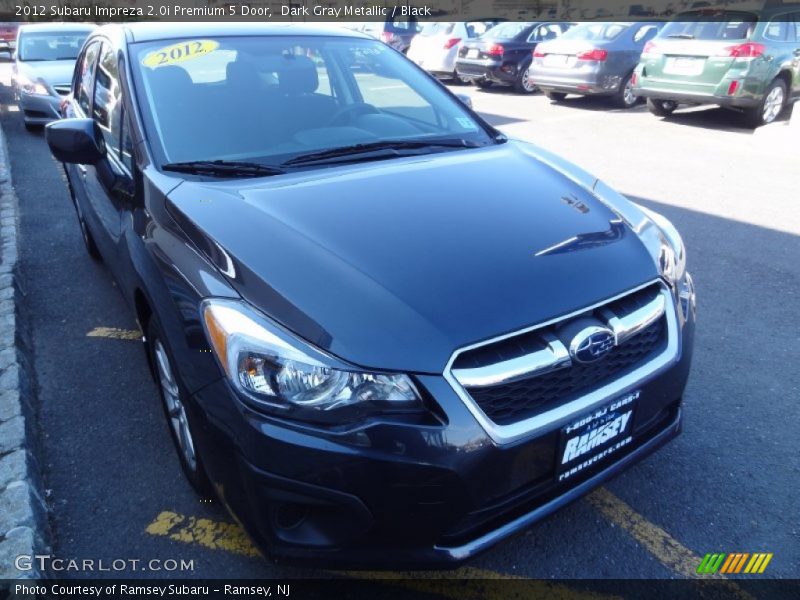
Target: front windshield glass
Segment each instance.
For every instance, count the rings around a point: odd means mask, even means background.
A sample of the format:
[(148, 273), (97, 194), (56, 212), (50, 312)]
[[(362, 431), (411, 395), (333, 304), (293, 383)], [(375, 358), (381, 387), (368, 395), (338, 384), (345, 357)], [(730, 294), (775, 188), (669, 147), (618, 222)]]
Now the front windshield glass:
[(204, 160), (246, 161), (277, 165), (298, 155), (359, 144), (370, 144), (387, 140), (463, 140), (473, 146), (491, 142), (486, 130), (471, 116), (462, 103), (448, 95), (441, 85), (420, 71), (403, 56), (382, 43), (371, 40), (315, 36), (308, 37), (268, 36), (260, 37), (226, 37), (134, 44), (132, 55), (137, 92), (153, 148), (162, 163)]
[(38, 61), (74, 60), (78, 55), (85, 40), (88, 36), (88, 32), (59, 33), (55, 32), (24, 32), (20, 35), (18, 53), (18, 59), (25, 62)]

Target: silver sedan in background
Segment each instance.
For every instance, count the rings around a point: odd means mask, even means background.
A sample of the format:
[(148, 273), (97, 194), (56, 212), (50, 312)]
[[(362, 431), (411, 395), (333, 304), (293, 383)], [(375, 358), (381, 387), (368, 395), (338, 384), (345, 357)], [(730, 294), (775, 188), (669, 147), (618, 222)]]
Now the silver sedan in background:
[(12, 67), (12, 86), (22, 112), (25, 126), (29, 129), (45, 124), (60, 117), (60, 104), (62, 97), (70, 94), (72, 77), (76, 60), (85, 40), (95, 26), (87, 24), (48, 23), (44, 24), (28, 24), (21, 26), (18, 33), (16, 53)]
[(632, 89), (631, 78), (645, 44), (657, 34), (661, 24), (652, 22), (594, 22), (579, 24), (557, 39), (539, 44), (534, 51), (529, 76), (551, 101), (560, 102), (569, 94), (610, 96), (615, 105), (629, 109), (639, 101)]

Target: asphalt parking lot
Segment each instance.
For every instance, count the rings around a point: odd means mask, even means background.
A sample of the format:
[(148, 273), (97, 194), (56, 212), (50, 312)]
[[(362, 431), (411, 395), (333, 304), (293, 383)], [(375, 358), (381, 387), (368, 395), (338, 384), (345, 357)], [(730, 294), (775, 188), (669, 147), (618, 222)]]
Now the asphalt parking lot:
[[(521, 96), (502, 90), (458, 86), (454, 91), (471, 94), (475, 109), (511, 136), (532, 141), (575, 162), (633, 199), (668, 216), (684, 235), (698, 292), (698, 326), (693, 371), (685, 395), (685, 432), (674, 442), (591, 495), (482, 556), (458, 573), (458, 577), (613, 578), (664, 578), (690, 576), (706, 552), (773, 552), (765, 577), (800, 578), (800, 525), (797, 508), (800, 456), (796, 447), (800, 370), (796, 367), (800, 346), (800, 217), (797, 175), (800, 170), (796, 128), (779, 121), (755, 133), (739, 126), (736, 115), (717, 109), (681, 112), (666, 120), (653, 117), (643, 105), (628, 111), (612, 109), (601, 99), (575, 98), (554, 106), (540, 94)], [(0, 68), (0, 121), (6, 136), (21, 213), (21, 269), (32, 326), (46, 485), (52, 509), (55, 556), (111, 560), (119, 558), (192, 560), (194, 569), (169, 576), (247, 578), (320, 575), (276, 566), (263, 560), (220, 506), (196, 496), (182, 476), (131, 315), (106, 269), (86, 257), (61, 168), (50, 156), (41, 133), (27, 133), (11, 100), (7, 67)], [(158, 576), (165, 574), (131, 570), (115, 575)], [(448, 193), (446, 182), (431, 194)]]

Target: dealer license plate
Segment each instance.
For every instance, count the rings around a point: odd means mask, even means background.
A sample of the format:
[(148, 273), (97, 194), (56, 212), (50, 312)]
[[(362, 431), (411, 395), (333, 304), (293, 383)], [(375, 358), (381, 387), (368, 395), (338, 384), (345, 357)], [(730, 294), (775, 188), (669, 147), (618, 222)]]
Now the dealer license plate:
[(704, 64), (704, 60), (696, 57), (670, 57), (665, 60), (664, 67), (664, 73), (680, 75), (698, 75), (703, 72)]
[(553, 67), (566, 66), (568, 63), (568, 55), (554, 54), (547, 54), (543, 59), (543, 64), (546, 66)]
[(637, 391), (613, 401), (570, 423), (561, 430), (557, 462), (556, 477), (558, 482), (564, 482), (612, 455), (631, 442), (634, 407), (641, 392)]

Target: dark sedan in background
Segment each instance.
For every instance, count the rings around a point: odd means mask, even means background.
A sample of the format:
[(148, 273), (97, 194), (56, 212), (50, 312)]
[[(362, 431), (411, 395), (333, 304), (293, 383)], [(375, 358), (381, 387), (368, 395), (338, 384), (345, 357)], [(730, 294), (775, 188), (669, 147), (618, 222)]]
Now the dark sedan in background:
[(531, 53), (540, 43), (557, 38), (572, 25), (568, 23), (546, 22), (504, 22), (494, 27), (476, 39), (464, 41), (459, 50), (455, 66), (457, 74), (464, 80), (470, 81), (481, 87), (488, 87), (495, 84), (513, 87), (518, 93), (533, 93), (536, 87), (529, 76), (529, 68), (532, 58)]
[(583, 23), (573, 28), (557, 40), (541, 44), (534, 51), (530, 74), (534, 83), (553, 101), (561, 101), (569, 94), (609, 96), (616, 106), (629, 109), (639, 101), (633, 90), (632, 76), (645, 44), (657, 34), (661, 24), (648, 22), (623, 23), (615, 22), (597, 22), (593, 23)]
[(683, 394), (692, 354), (696, 299), (681, 237), (667, 219), (630, 202), (588, 173), (534, 145), (507, 139), (401, 54), (359, 33), (298, 26), (140, 23), (104, 26), (89, 38), (81, 55), (66, 116), (45, 129), (49, 147), (65, 166), (79, 223), (90, 255), (106, 261), (141, 328), (170, 431), (187, 478), (206, 498), (216, 494), (267, 555), (334, 566), (367, 565), (393, 568), (456, 565), (558, 509), (658, 448), (681, 431)]

